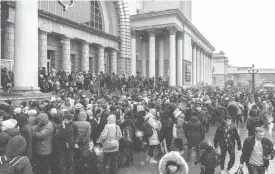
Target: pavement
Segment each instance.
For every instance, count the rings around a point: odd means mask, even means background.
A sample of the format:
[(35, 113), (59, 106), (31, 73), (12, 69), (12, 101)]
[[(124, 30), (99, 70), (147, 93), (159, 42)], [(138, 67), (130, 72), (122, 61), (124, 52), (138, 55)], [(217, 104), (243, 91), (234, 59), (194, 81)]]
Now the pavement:
[[(158, 167), (158, 164), (149, 164), (145, 162), (146, 156), (147, 155), (143, 152), (139, 152), (134, 154), (134, 165), (130, 167), (126, 168), (121, 168), (118, 173), (121, 174), (159, 174), (157, 167)], [(190, 170), (189, 174), (200, 174), (200, 166), (198, 165), (194, 165), (195, 157), (196, 155), (194, 150), (192, 154), (191, 160), (188, 164)], [(266, 137), (270, 139), (273, 143), (275, 146), (275, 130), (273, 129), (274, 125), (272, 122), (266, 129)], [(232, 169), (231, 169), (229, 173), (231, 174), (235, 174), (235, 173), (238, 169), (240, 162), (241, 151), (238, 151), (236, 146), (236, 158), (235, 163)], [(205, 141), (206, 141), (212, 145), (213, 145), (213, 141), (216, 130), (216, 127), (210, 127), (209, 131), (206, 135)], [(242, 144), (247, 136), (248, 136), (248, 132), (245, 125), (238, 127), (238, 130), (241, 138)], [(268, 170), (265, 174), (275, 174), (275, 159), (270, 161), (270, 164)], [(216, 168), (215, 174), (220, 174), (221, 172), (220, 167)], [(229, 155), (227, 155), (225, 163), (225, 167), (226, 169), (227, 165), (229, 159)], [(248, 174), (248, 171), (246, 166), (243, 168), (244, 174)]]

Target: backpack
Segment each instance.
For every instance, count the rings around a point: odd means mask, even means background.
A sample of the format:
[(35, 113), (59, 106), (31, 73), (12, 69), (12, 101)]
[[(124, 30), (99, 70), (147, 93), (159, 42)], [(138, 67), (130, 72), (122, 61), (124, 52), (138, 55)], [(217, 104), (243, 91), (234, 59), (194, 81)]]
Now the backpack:
[(0, 165), (0, 174), (15, 174), (16, 172), (15, 173), (15, 168), (14, 168), (17, 163), (24, 158), (24, 156), (22, 157), (17, 157), (13, 158), (10, 162), (3, 164)]
[(150, 122), (148, 122), (150, 118), (147, 118), (143, 124), (142, 126), (142, 130), (143, 130), (146, 137), (151, 137), (153, 135), (153, 131), (152, 126), (148, 123)]

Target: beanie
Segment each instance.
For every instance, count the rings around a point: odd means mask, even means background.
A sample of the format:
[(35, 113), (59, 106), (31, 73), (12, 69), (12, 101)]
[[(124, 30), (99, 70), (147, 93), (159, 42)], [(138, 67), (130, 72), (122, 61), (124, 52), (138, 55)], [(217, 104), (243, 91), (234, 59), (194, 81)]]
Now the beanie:
[(21, 113), (22, 109), (20, 108), (15, 108), (13, 111), (14, 113), (19, 114)]
[(2, 122), (2, 128), (3, 126), (2, 130), (3, 128), (6, 129), (10, 129), (14, 128), (17, 124), (17, 121), (14, 119), (9, 119), (7, 120)]

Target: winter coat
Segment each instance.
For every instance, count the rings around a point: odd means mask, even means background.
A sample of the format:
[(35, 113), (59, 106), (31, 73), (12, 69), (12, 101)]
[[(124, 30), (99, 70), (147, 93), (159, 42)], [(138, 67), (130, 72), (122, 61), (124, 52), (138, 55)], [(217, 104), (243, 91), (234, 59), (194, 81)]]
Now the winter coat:
[(91, 127), (90, 123), (84, 120), (77, 120), (79, 121), (75, 121), (74, 124), (76, 126), (78, 134), (77, 133), (77, 137), (75, 137), (75, 142), (77, 143), (81, 146), (87, 146), (89, 142), (91, 134)]
[(106, 147), (107, 141), (116, 140), (114, 141), (119, 141), (122, 137), (122, 133), (120, 127), (116, 124), (116, 120), (114, 115), (110, 115), (108, 118), (108, 121), (100, 135), (99, 139), (96, 141), (99, 143), (103, 143), (103, 147), (104, 153), (115, 152), (117, 152), (119, 149), (119, 142), (117, 148), (110, 150), (105, 149), (104, 147)]
[[(245, 161), (247, 165), (249, 162), (252, 152), (254, 148), (255, 142), (255, 136), (251, 136), (246, 138), (243, 145), (242, 154), (240, 160), (240, 162), (242, 165)], [(266, 157), (269, 155), (271, 156), (271, 159), (273, 159), (275, 154), (274, 153), (273, 143), (268, 139), (264, 137), (261, 141), (262, 146), (263, 150), (263, 156)], [(264, 167), (267, 169), (269, 165), (269, 160), (264, 159)]]
[(188, 165), (184, 159), (180, 154), (180, 153), (176, 151), (172, 151), (164, 155), (159, 162), (159, 166), (158, 167), (160, 174), (172, 174), (169, 170), (168, 167), (170, 165), (174, 165), (178, 166), (178, 170), (174, 173), (173, 174), (187, 174), (189, 173), (189, 169)]
[(72, 122), (66, 125), (65, 126), (65, 130), (62, 125), (59, 125), (55, 134), (56, 146), (57, 144), (56, 149), (58, 151), (63, 151), (67, 152), (65, 151), (69, 149), (71, 150), (75, 148), (74, 147), (75, 138), (77, 135), (77, 129), (75, 125)]
[(154, 115), (153, 115), (149, 113), (145, 116), (145, 120), (149, 119), (148, 120), (148, 124), (149, 123), (153, 130), (153, 134), (150, 138), (149, 136), (149, 145), (159, 145), (160, 143), (157, 130), (160, 130), (162, 126), (160, 121), (156, 120)]
[(188, 147), (195, 147), (199, 145), (204, 139), (205, 135), (205, 132), (203, 127), (201, 123), (197, 117), (193, 116), (188, 123), (186, 127), (186, 132), (185, 132), (188, 142)]
[(132, 121), (133, 120), (127, 119), (120, 125), (120, 126), (122, 133), (122, 137), (121, 142), (123, 143), (122, 146), (127, 144), (128, 143), (132, 143), (134, 141), (135, 129), (134, 125)]
[(207, 168), (216, 168), (219, 164), (218, 157), (216, 152), (213, 147), (210, 146), (205, 149), (205, 150), (201, 155), (200, 159), (197, 161), (203, 166)]
[(12, 137), (9, 142), (7, 149), (6, 155), (8, 160), (10, 161), (16, 157), (17, 157), (16, 159), (23, 157), (14, 167), (15, 173), (18, 174), (32, 174), (32, 167), (29, 159), (25, 156), (22, 155), (25, 153), (26, 147), (26, 141), (23, 136), (17, 135), (19, 136)]
[(221, 149), (230, 148), (235, 148), (236, 141), (239, 148), (241, 147), (241, 142), (239, 134), (236, 128), (232, 123), (229, 128), (226, 127), (225, 122), (217, 128), (214, 139), (214, 146), (216, 149), (218, 145), (219, 145)]
[(34, 126), (32, 127), (33, 131), (33, 148), (36, 154), (41, 155), (47, 155), (51, 154), (52, 150), (52, 141), (54, 129), (53, 124), (49, 121), (48, 116), (48, 115), (44, 113), (40, 113), (37, 117), (38, 120), (39, 118), (42, 122), (42, 126)]

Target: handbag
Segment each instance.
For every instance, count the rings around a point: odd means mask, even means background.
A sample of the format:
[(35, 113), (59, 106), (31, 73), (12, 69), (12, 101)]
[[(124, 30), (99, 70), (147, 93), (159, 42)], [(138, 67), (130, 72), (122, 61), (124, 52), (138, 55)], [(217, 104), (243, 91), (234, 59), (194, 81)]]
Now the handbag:
[(106, 152), (106, 150), (109, 151), (114, 150), (118, 148), (119, 144), (118, 140), (116, 140), (117, 136), (117, 124), (116, 127), (116, 135), (115, 139), (110, 140), (106, 140), (103, 144), (103, 148)]

